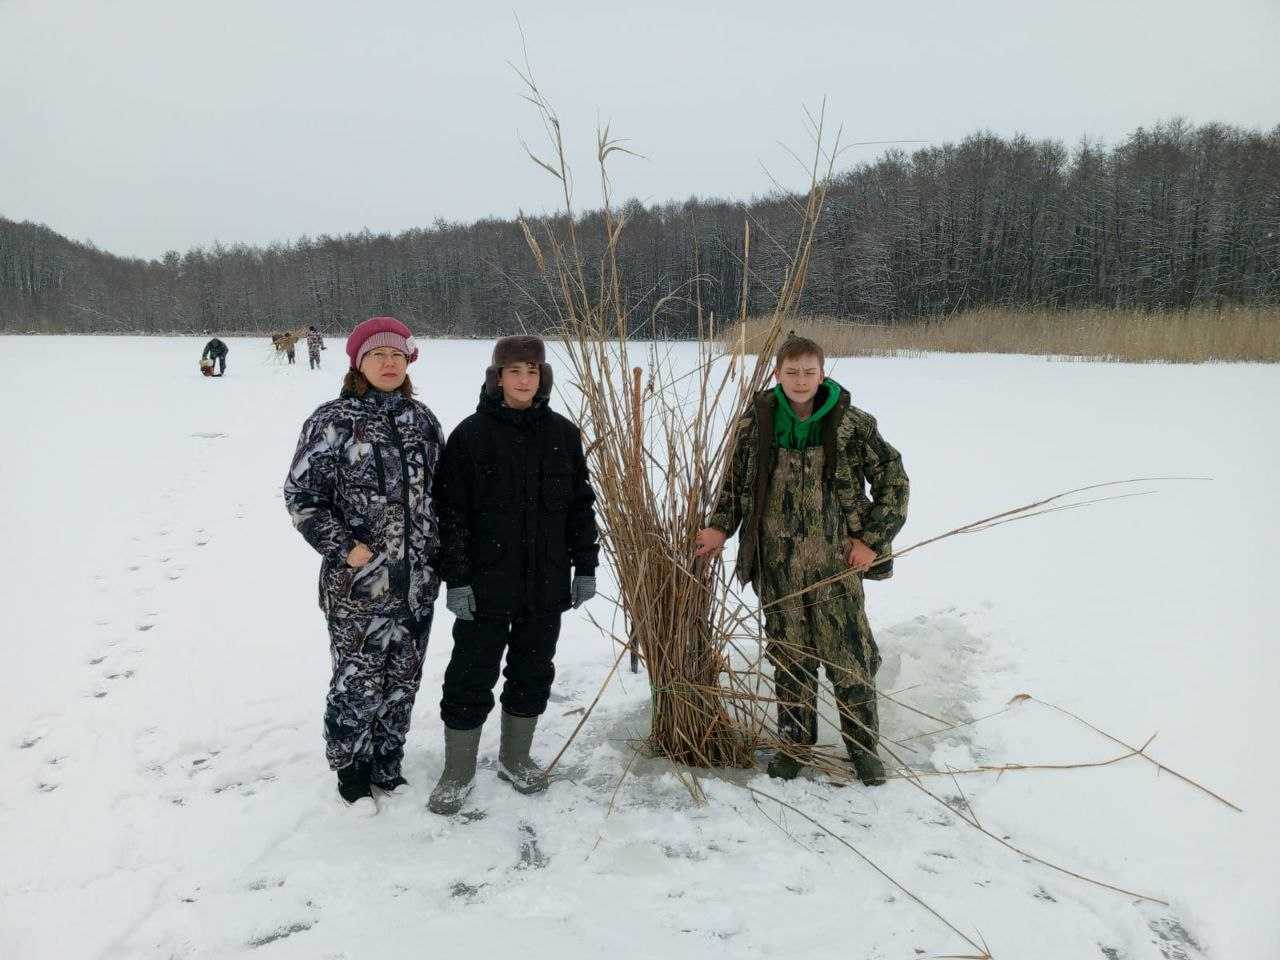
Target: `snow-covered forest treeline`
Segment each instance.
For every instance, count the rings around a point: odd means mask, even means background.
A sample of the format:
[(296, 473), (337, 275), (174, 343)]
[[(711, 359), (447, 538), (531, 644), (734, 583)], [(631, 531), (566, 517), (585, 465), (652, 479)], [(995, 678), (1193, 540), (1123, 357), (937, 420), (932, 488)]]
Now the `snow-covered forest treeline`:
[[(1136, 132), (1114, 147), (982, 134), (908, 154), (898, 150), (839, 174), (831, 192), (810, 267), (804, 310), (813, 314), (901, 321), (987, 305), (1161, 309), (1280, 301), (1280, 125), (1266, 133), (1217, 124), (1195, 126), (1173, 120)], [(8, 332), (260, 332), (312, 323), (334, 334), (373, 313), (394, 313), (428, 335), (487, 336), (542, 324), (537, 273), (517, 220), (489, 219), (470, 224), (443, 223), (398, 234), (305, 238), (264, 248), (236, 245), (170, 252), (158, 260), (125, 259), (70, 240), (43, 226), (0, 219), (0, 330)], [(738, 313), (743, 222), (757, 225), (751, 264), (760, 277), (777, 276), (793, 229), (788, 197), (776, 194), (749, 202), (699, 198), (653, 205), (628, 200), (621, 268), (639, 317), (664, 300), (651, 331), (656, 336), (685, 337), (695, 322), (690, 278), (699, 275), (703, 307), (722, 317)], [(601, 215), (582, 214), (579, 235), (589, 248), (602, 240)], [(748, 308), (753, 313), (771, 309), (771, 292), (763, 283), (748, 283)]]

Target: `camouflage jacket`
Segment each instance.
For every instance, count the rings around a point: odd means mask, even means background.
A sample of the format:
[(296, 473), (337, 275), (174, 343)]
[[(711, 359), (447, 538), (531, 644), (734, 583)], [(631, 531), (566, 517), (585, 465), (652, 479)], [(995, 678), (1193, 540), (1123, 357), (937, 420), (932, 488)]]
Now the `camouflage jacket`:
[[(409, 612), (418, 618), (432, 607), (439, 590), (439, 577), (434, 568), (439, 551), (439, 524), (430, 491), (444, 439), (438, 420), (425, 405), (397, 394), (370, 390), (364, 397), (344, 396), (321, 405), (306, 421), (282, 492), (294, 526), (322, 557), (320, 576), (320, 606), (331, 616), (382, 616)], [(373, 550), (373, 560), (355, 571), (344, 560), (357, 541)]]
[[(893, 552), (892, 541), (906, 521), (910, 485), (898, 452), (880, 436), (874, 417), (851, 405), (849, 393), (842, 388), (838, 404), (823, 418), (821, 439), (824, 450), (824, 471), (814, 481), (833, 485), (844, 517), (844, 526), (850, 537), (857, 537), (882, 556)], [(760, 509), (766, 502), (776, 456), (773, 421), (776, 400), (771, 390), (759, 392), (746, 414), (737, 423), (735, 444), (717, 505), (706, 523), (732, 536), (741, 526), (737, 573), (743, 583), (753, 582), (764, 526)], [(869, 579), (885, 579), (892, 575), (892, 560), (872, 568), (865, 576)]]

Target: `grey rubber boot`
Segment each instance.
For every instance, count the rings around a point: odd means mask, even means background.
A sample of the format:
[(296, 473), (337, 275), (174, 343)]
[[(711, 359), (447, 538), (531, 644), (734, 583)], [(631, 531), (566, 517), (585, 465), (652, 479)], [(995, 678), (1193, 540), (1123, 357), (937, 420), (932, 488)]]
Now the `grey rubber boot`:
[(452, 815), (458, 812), (470, 794), (473, 787), (478, 749), (482, 727), (466, 730), (456, 730), (445, 726), (445, 765), (440, 779), (430, 795), (427, 807), (431, 812), (442, 815)]
[(513, 716), (504, 710), (501, 716), (501, 737), (498, 772), (499, 778), (512, 784), (516, 791), (523, 794), (533, 794), (546, 790), (549, 782), (545, 770), (530, 758), (529, 752), (538, 718)]

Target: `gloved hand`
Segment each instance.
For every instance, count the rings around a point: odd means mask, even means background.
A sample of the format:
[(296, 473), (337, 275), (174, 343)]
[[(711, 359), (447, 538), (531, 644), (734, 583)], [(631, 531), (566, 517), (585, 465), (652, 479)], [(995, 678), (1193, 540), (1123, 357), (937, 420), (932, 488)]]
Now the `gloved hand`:
[(468, 586), (446, 589), (446, 607), (458, 619), (469, 621), (474, 620), (474, 615), (476, 608), (476, 602), (472, 587)]
[(572, 607), (576, 609), (596, 595), (596, 580), (594, 576), (578, 575), (573, 578), (571, 585), (571, 599)]

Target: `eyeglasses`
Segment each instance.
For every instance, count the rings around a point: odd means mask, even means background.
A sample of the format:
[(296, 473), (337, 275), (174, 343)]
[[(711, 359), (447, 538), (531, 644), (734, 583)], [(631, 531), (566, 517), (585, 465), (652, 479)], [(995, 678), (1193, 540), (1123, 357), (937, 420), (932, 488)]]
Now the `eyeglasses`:
[(379, 362), (383, 362), (390, 361), (396, 363), (407, 363), (408, 357), (403, 353), (394, 349), (384, 348), (373, 350), (366, 354), (366, 358), (372, 358)]

